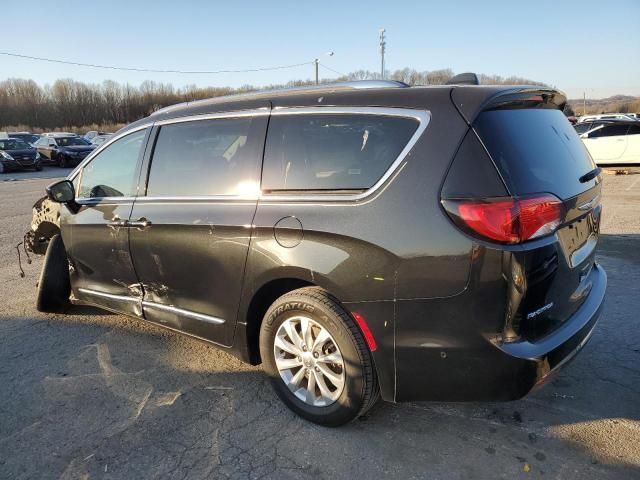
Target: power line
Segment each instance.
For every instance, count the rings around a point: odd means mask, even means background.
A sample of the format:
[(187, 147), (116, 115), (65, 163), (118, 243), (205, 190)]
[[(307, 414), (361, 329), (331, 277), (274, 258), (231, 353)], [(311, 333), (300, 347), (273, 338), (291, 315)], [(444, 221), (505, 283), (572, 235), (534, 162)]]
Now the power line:
[(153, 73), (195, 74), (210, 74), (233, 73), (244, 73), (286, 69), (309, 65), (314, 62), (306, 62), (294, 64), (269, 67), (260, 67), (234, 70), (228, 69), (209, 71), (190, 71), (178, 70), (150, 69), (92, 64), (41, 57), (37, 57), (9, 52), (0, 51), (0, 55), (45, 62), (95, 68), (113, 70), (129, 71)]
[(347, 77), (348, 75), (331, 68), (321, 63), (319, 63), (319, 65), (328, 70), (339, 75)]

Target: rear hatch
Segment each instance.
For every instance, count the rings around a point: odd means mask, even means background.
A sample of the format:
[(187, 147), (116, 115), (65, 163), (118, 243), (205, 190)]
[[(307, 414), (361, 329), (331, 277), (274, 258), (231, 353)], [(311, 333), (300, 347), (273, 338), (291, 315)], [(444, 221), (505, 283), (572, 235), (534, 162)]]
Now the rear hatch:
[(515, 300), (512, 294), (513, 323), (517, 333), (533, 341), (551, 333), (572, 315), (585, 300), (591, 289), (590, 274), (594, 263), (595, 251), (598, 240), (601, 209), (601, 176), (589, 154), (564, 114), (554, 104), (532, 102), (504, 102), (481, 112), (472, 126), (497, 168), (510, 195), (516, 198), (558, 198), (559, 219), (546, 235), (540, 235), (540, 240), (522, 241), (522, 251), (513, 251), (511, 270), (519, 268), (525, 282)]
[(601, 176), (587, 150), (562, 112), (565, 101), (564, 95), (549, 89), (493, 89), (480, 86), (493, 96), (488, 100), (482, 100), (482, 90), (467, 88), (458, 90), (452, 99), (471, 126), (454, 159), (445, 179), (441, 192), (442, 205), (452, 219), (463, 231), (479, 240), (487, 248), (502, 252), (501, 278), (504, 282), (504, 324), (502, 336), (503, 340), (515, 340), (523, 337), (531, 341), (539, 340), (563, 325), (588, 297), (591, 289), (595, 250), (598, 239), (601, 210), (600, 202)]

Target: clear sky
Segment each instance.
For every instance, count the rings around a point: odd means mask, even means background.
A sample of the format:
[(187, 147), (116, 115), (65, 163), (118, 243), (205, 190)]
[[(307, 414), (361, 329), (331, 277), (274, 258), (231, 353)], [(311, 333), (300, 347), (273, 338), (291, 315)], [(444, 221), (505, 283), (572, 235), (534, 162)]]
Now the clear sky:
[[(313, 1), (241, 0), (229, 1), (129, 0), (24, 2), (1, 0), (0, 51), (81, 62), (154, 69), (197, 70), (239, 69), (311, 62), (316, 57), (335, 70), (345, 73), (360, 69), (379, 70), (378, 31), (383, 26), (387, 31), (387, 69), (393, 70), (407, 66), (419, 70), (451, 68), (456, 72), (469, 71), (507, 76), (515, 75), (545, 82), (564, 90), (570, 98), (587, 97), (598, 98), (615, 94), (640, 95), (640, 0), (539, 0), (535, 2), (485, 0), (383, 1), (350, 2), (329, 0)], [(44, 85), (62, 77), (88, 82), (101, 82), (107, 79), (139, 85), (144, 80), (168, 82), (180, 87), (189, 84), (217, 86), (263, 85), (313, 77), (312, 65), (276, 71), (237, 74), (193, 75), (124, 72), (59, 65), (0, 56), (0, 79), (11, 77), (31, 78)], [(324, 78), (335, 76), (330, 70), (321, 71)], [(336, 53), (331, 58), (322, 55), (331, 49)]]

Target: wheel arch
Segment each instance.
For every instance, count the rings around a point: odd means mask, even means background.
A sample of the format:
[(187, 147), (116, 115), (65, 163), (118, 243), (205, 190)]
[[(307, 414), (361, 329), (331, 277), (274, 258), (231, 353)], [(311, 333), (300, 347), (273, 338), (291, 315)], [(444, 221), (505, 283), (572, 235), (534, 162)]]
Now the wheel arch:
[(259, 338), (262, 321), (265, 314), (270, 305), (283, 295), (287, 293), (301, 288), (313, 286), (319, 286), (305, 279), (293, 277), (284, 277), (270, 280), (258, 288), (252, 296), (249, 302), (244, 319), (245, 323), (245, 335), (240, 341), (246, 344), (246, 351), (249, 363), (253, 365), (257, 365), (261, 363), (259, 348)]

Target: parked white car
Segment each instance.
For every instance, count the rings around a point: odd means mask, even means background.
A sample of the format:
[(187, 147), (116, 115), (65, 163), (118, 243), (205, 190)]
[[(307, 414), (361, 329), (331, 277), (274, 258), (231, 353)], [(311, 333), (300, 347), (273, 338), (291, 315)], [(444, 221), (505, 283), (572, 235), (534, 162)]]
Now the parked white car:
[(590, 130), (580, 135), (581, 138), (596, 164), (600, 165), (609, 164), (640, 164), (640, 122), (632, 120), (627, 122), (620, 121), (601, 124)]
[(609, 113), (607, 114), (585, 115), (578, 118), (577, 123), (590, 122), (600, 120), (635, 120), (635, 117), (632, 117), (631, 115), (619, 113)]

